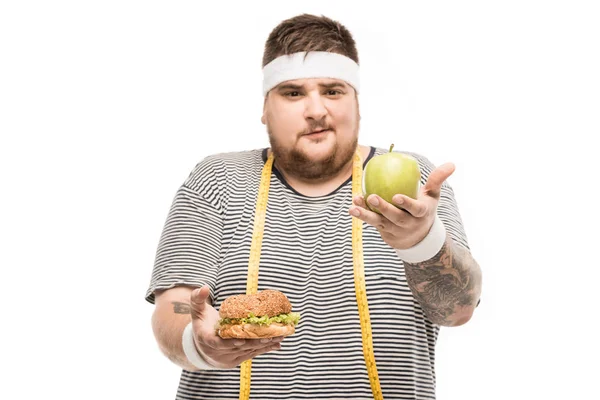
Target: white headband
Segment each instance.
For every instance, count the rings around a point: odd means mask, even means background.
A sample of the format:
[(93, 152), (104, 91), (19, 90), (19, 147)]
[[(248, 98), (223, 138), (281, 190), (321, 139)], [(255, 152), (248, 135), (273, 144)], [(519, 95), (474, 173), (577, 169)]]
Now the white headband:
[(358, 64), (350, 58), (337, 53), (317, 51), (311, 51), (304, 59), (306, 52), (300, 52), (288, 55), (284, 55), (277, 58), (272, 61), (263, 68), (263, 97), (273, 88), (283, 82), (296, 79), (309, 78), (331, 78), (343, 80), (353, 87), (358, 94), (359, 88), (359, 83)]

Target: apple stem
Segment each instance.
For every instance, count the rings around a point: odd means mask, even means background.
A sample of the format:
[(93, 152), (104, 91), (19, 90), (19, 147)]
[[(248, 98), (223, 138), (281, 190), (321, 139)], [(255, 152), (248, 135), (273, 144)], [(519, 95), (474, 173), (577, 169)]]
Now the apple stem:
[(394, 146), (394, 144), (391, 144), (389, 151), (390, 152), (392, 152), (392, 150)]

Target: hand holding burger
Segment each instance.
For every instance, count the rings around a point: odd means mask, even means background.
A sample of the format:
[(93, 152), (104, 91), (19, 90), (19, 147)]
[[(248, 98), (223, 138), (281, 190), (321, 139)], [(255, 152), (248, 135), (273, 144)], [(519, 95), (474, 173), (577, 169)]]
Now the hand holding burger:
[[(215, 368), (233, 368), (239, 365), (244, 361), (270, 351), (280, 349), (280, 343), (283, 339), (282, 333), (289, 332), (289, 326), (286, 331), (274, 329), (270, 333), (280, 333), (280, 335), (271, 335), (262, 337), (258, 340), (245, 340), (245, 338), (235, 338), (232, 334), (226, 340), (218, 335), (215, 326), (221, 326), (219, 312), (208, 303), (209, 291), (208, 285), (192, 291), (190, 301), (192, 321), (189, 339), (191, 348), (195, 348), (198, 355), (207, 364)], [(265, 324), (265, 319), (256, 324), (263, 327), (271, 324)], [(237, 325), (237, 321), (227, 321), (234, 322), (229, 325)], [(184, 332), (184, 342), (187, 336)], [(232, 331), (239, 331), (238, 327)], [(285, 318), (280, 317), (282, 322)]]

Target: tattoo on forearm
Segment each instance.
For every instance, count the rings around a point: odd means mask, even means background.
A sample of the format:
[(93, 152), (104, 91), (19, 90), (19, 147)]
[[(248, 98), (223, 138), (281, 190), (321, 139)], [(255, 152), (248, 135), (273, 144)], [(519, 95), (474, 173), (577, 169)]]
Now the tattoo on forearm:
[(174, 312), (178, 314), (190, 314), (191, 312), (191, 307), (189, 304), (181, 302), (171, 302), (174, 306)]
[(452, 317), (466, 307), (473, 307), (480, 290), (480, 274), (478, 266), (467, 250), (460, 246), (454, 244), (447, 238), (442, 248), (432, 259), (416, 264), (405, 263), (406, 278), (408, 283), (428, 317), (435, 323), (443, 325), (450, 325), (457, 322)]

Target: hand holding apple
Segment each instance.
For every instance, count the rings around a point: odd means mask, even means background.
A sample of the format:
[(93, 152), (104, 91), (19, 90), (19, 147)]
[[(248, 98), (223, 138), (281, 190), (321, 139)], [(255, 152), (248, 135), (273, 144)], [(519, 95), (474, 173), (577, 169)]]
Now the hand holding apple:
[[(371, 162), (389, 153), (372, 158), (367, 165), (363, 177), (363, 196), (356, 196), (353, 200), (354, 206), (350, 207), (349, 213), (353, 216), (376, 227), (387, 244), (396, 249), (406, 249), (415, 245), (425, 238), (434, 222), (442, 184), (455, 170), (454, 164), (446, 163), (434, 169), (430, 174), (425, 184), (417, 190), (417, 194), (413, 197), (409, 189), (401, 193), (390, 193), (391, 188), (412, 188), (419, 183), (420, 173), (416, 184), (414, 181), (416, 173), (408, 167), (405, 171), (411, 172), (399, 173), (395, 171), (385, 173), (384, 166), (369, 170)], [(385, 164), (406, 166), (411, 164), (408, 160), (403, 159), (400, 163), (398, 158), (384, 158)], [(394, 182), (389, 176), (394, 176), (396, 180), (404, 182)]]

